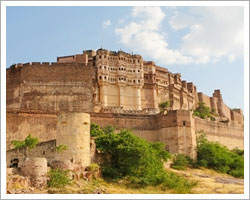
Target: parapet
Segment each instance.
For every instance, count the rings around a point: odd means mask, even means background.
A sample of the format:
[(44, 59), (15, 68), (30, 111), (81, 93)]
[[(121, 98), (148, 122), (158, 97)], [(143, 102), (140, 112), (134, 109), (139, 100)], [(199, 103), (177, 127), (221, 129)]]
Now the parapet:
[(188, 91), (192, 93), (196, 92), (196, 88), (193, 83), (194, 82), (191, 82), (187, 83), (187, 85)]
[(232, 111), (236, 112), (242, 115), (243, 115), (243, 114), (242, 110), (238, 108), (239, 109), (232, 109)]
[(187, 89), (187, 85), (186, 81), (182, 81), (182, 87)]
[(215, 90), (214, 89), (213, 97), (217, 97), (218, 99), (222, 99), (222, 96), (219, 89)]
[[(84, 63), (86, 66), (88, 63), (88, 53), (84, 52), (83, 54), (78, 54), (69, 56), (57, 57), (57, 62), (60, 63), (66, 63), (71, 62)], [(93, 52), (89, 52), (90, 55)]]

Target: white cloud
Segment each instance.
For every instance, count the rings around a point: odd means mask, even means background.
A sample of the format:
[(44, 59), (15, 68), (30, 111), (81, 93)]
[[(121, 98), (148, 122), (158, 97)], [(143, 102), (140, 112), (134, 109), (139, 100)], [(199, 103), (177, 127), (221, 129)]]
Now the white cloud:
[(170, 25), (176, 30), (187, 28), (190, 30), (182, 39), (182, 43), (180, 49), (181, 53), (185, 55), (190, 56), (194, 59), (195, 63), (205, 63), (212, 62), (226, 56), (230, 62), (234, 61), (238, 56), (243, 56), (243, 42), (244, 38), (243, 31), (244, 26), (243, 15), (243, 8), (239, 7), (194, 7), (189, 9), (190, 15), (179, 13), (172, 17), (170, 21)]
[[(160, 7), (134, 7), (131, 13), (132, 21), (121, 28), (116, 28), (115, 32), (120, 38), (120, 42), (130, 49), (159, 62), (161, 64), (174, 64), (207, 63), (209, 62), (214, 63), (223, 57), (227, 57), (229, 62), (233, 62), (237, 57), (243, 55), (243, 8), (239, 7), (189, 7), (186, 13), (178, 11), (172, 12), (172, 16), (169, 21), (170, 26), (172, 27), (174, 31), (186, 30), (187, 32), (182, 38), (178, 49), (172, 49), (168, 47), (168, 43), (166, 39), (167, 33), (162, 30), (163, 21), (166, 15)], [(168, 36), (167, 40), (172, 40)]]
[(153, 59), (158, 61), (163, 64), (170, 64), (179, 63), (181, 64), (186, 63), (190, 63), (192, 59), (182, 55), (178, 50), (172, 50), (167, 48), (168, 44), (165, 38), (167, 34), (160, 29), (161, 23), (165, 16), (164, 12), (162, 11), (160, 7), (134, 7), (132, 10), (131, 16), (136, 20), (131, 22), (122, 28), (115, 29), (116, 34), (120, 35), (120, 42), (124, 44), (124, 45), (132, 50), (140, 53), (145, 56), (151, 57)]
[(111, 25), (111, 20), (109, 19), (107, 20), (105, 20), (102, 25), (103, 28), (106, 28)]

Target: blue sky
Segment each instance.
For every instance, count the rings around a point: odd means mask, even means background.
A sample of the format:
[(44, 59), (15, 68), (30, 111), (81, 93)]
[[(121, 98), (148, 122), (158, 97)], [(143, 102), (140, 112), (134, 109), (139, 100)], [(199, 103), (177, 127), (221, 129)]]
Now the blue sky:
[(97, 49), (101, 47), (116, 51), (121, 49), (127, 52), (132, 52), (142, 55), (145, 60), (153, 60), (157, 65), (168, 68), (172, 72), (181, 72), (183, 80), (194, 83), (199, 91), (211, 96), (214, 89), (221, 89), (224, 101), (229, 106), (233, 108), (238, 107), (243, 109), (244, 93), (243, 30), (243, 7), (7, 7), (7, 67), (14, 63), (37, 62), (55, 62), (57, 56), (71, 55), (80, 53), (86, 49)]

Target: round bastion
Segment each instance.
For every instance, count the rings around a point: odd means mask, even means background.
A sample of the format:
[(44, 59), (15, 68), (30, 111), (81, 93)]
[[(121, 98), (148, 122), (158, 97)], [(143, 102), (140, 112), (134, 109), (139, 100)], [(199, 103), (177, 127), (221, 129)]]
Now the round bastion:
[(62, 112), (58, 116), (56, 135), (56, 146), (62, 145), (66, 145), (67, 149), (62, 152), (57, 152), (56, 159), (60, 161), (66, 162), (70, 161), (73, 164), (79, 164), (86, 167), (91, 163), (90, 152), (90, 115), (85, 113)]

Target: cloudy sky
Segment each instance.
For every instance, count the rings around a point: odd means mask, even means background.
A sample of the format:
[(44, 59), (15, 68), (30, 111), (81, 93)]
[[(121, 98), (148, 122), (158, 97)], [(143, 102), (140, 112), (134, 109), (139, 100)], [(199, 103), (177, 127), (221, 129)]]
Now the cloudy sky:
[(244, 95), (244, 64), (243, 60), (244, 52), (244, 12), (243, 7), (7, 7), (7, 67), (14, 63), (37, 62), (47, 61), (55, 62), (57, 56), (77, 54), (86, 49), (97, 49), (101, 47), (114, 51), (121, 50), (142, 55), (145, 60), (153, 60), (157, 65), (168, 68), (172, 72), (181, 72), (183, 80), (194, 83), (199, 91), (211, 96), (214, 89), (221, 89), (225, 103), (233, 108), (238, 107), (243, 109)]

